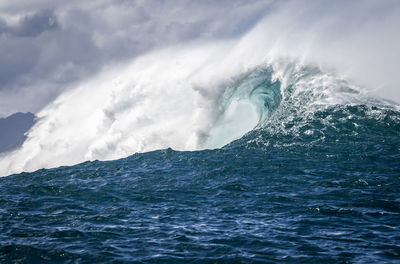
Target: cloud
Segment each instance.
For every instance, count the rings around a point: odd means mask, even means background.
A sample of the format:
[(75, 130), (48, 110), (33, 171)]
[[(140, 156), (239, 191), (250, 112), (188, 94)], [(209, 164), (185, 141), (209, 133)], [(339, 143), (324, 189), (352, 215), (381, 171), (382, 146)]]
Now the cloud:
[(26, 15), (20, 22), (16, 27), (9, 27), (6, 32), (15, 36), (20, 37), (36, 37), (42, 33), (49, 30), (53, 30), (57, 29), (58, 25), (55, 17), (52, 12), (47, 10), (43, 10), (35, 13), (31, 15)]
[(155, 1), (127, 1), (123, 0), (113, 1), (102, 0), (90, 1), (18, 0), (14, 1), (0, 1), (0, 72), (0, 117), (19, 111), (37, 112), (62, 92), (82, 80), (90, 77), (107, 65), (129, 60), (151, 50), (193, 40), (218, 39), (230, 38), (246, 30), (260, 18), (260, 14), (270, 6), (271, 1), (263, 1), (223, 0), (210, 3), (201, 1), (180, 0), (172, 1), (167, 0)]

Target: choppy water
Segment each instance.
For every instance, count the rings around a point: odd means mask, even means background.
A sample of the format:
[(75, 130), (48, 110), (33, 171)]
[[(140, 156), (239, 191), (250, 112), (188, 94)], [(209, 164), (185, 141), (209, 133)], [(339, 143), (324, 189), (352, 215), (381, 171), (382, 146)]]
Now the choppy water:
[[(133, 155), (122, 160), (87, 162), (77, 165), (14, 175), (0, 179), (0, 263), (400, 263), (400, 112), (393, 106), (368, 98), (364, 98), (345, 83), (332, 83), (328, 86), (318, 85), (318, 78), (312, 78), (313, 87), (300, 76), (292, 85), (288, 85), (283, 95), (279, 93), (280, 82), (273, 82), (267, 72), (260, 71), (269, 78), (258, 82), (259, 73), (247, 76), (241, 83), (253, 83), (245, 98), (264, 106), (258, 127), (225, 147), (213, 150), (179, 152), (169, 149)], [(339, 103), (325, 103), (332, 98), (327, 92), (346, 98)], [(231, 91), (223, 100), (230, 100), (247, 89)]]

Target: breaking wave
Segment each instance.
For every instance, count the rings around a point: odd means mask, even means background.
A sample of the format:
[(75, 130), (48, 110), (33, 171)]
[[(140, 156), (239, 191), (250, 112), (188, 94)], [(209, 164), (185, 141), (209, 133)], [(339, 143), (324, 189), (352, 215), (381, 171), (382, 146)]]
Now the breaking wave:
[[(269, 15), (243, 36), (236, 39), (203, 43), (189, 43), (152, 52), (123, 65), (109, 65), (99, 74), (68, 90), (37, 114), (38, 121), (28, 134), (27, 139), (21, 148), (0, 158), (0, 176), (14, 173), (74, 164), (89, 160), (110, 160), (126, 157), (135, 153), (170, 148), (177, 150), (196, 150), (220, 148), (242, 137), (252, 130), (252, 143), (258, 138), (254, 133), (262, 131), (278, 135), (290, 134), (292, 138), (301, 133), (311, 135), (323, 135), (321, 128), (310, 126), (328, 108), (334, 112), (341, 107), (349, 120), (353, 115), (350, 107), (365, 107), (373, 117), (376, 111), (393, 111), (398, 114), (398, 104), (377, 98), (375, 89), (365, 85), (369, 78), (359, 78), (360, 74), (344, 74), (349, 65), (364, 71), (364, 76), (371, 76), (370, 72), (375, 70), (374, 82), (370, 82), (373, 87), (382, 74), (377, 65), (364, 63), (360, 60), (344, 61), (337, 51), (327, 44), (329, 54), (323, 47), (332, 31), (320, 29), (312, 31), (315, 35), (311, 38), (307, 25), (295, 26), (297, 19), (304, 21), (305, 12), (299, 17), (290, 15), (294, 8), (286, 8)], [(336, 40), (340, 47), (351, 46), (342, 36)], [(355, 52), (365, 54), (375, 48), (367, 43), (363, 51)], [(391, 71), (386, 71), (390, 85), (396, 81)], [(375, 52), (379, 58), (387, 58), (386, 54), (379, 50)], [(394, 15), (387, 18), (389, 22), (396, 19)], [(262, 140), (261, 145), (269, 144), (269, 140)], [(316, 39), (318, 44), (311, 44), (310, 39)], [(394, 94), (391, 86), (387, 95)], [(341, 25), (338, 21), (332, 24), (336, 27)], [(325, 117), (326, 126), (330, 124)]]
[[(281, 61), (275, 64), (263, 64), (247, 70), (240, 74), (207, 84), (198, 80), (185, 68), (180, 72), (169, 70), (163, 65), (153, 65), (143, 70), (141, 63), (135, 63), (133, 67), (111, 82), (100, 78), (62, 96), (55, 102), (40, 113), (40, 120), (30, 132), (27, 140), (21, 149), (4, 157), (1, 161), (4, 175), (16, 172), (74, 164), (89, 160), (107, 160), (125, 157), (135, 153), (167, 148), (179, 150), (198, 150), (208, 148), (219, 148), (241, 137), (250, 131), (268, 131), (271, 136), (292, 133), (293, 140), (298, 133), (313, 135), (321, 135), (326, 128), (310, 126), (316, 115), (327, 109), (338, 106), (363, 105), (368, 108), (391, 109), (395, 110), (396, 105), (382, 100), (367, 96), (357, 87), (331, 74), (325, 73), (315, 67), (305, 66), (298, 63)], [(348, 109), (348, 114), (341, 117), (351, 119), (352, 113)], [(269, 140), (262, 140), (261, 144), (267, 144)], [(253, 136), (250, 141), (254, 141), (257, 137)]]

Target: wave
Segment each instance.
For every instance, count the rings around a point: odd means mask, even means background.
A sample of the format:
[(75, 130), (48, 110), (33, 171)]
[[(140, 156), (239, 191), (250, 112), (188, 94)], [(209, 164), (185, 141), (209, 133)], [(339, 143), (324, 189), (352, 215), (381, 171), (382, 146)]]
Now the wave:
[[(316, 67), (305, 66), (295, 62), (280, 61), (274, 64), (267, 63), (254, 67), (228, 79), (215, 81), (212, 85), (203, 83), (190, 76), (194, 72), (175, 72), (176, 68), (170, 70), (159, 64), (141, 71), (141, 63), (137, 62), (127, 71), (113, 81), (113, 89), (108, 89), (110, 82), (97, 80), (84, 85), (60, 98), (41, 113), (39, 122), (30, 132), (27, 140), (21, 149), (1, 159), (2, 168), (8, 168), (3, 174), (74, 164), (88, 160), (107, 160), (125, 157), (137, 152), (145, 152), (158, 149), (171, 148), (178, 150), (198, 150), (208, 148), (219, 148), (241, 137), (250, 131), (262, 133), (245, 137), (247, 143), (257, 141), (264, 146), (270, 144), (270, 139), (259, 140), (260, 135), (274, 135), (278, 142), (289, 143), (283, 139), (291, 135), (289, 141), (294, 143), (299, 135), (320, 135), (322, 130), (327, 129), (328, 124), (323, 128), (310, 126), (318, 114), (332, 107), (338, 106), (365, 105), (374, 106), (380, 109), (395, 109), (395, 104), (363, 94), (362, 90), (331, 74), (324, 73)], [(99, 85), (97, 94), (90, 94), (95, 84)], [(352, 118), (351, 110), (344, 118)], [(157, 74), (158, 79), (151, 78)]]
[[(324, 53), (323, 44), (327, 42), (326, 36), (333, 33), (319, 28), (314, 38), (306, 29), (308, 25), (296, 26), (296, 19), (303, 19), (292, 15), (294, 8), (286, 8), (266, 17), (244, 36), (237, 39), (202, 43), (189, 43), (150, 53), (123, 65), (109, 65), (100, 73), (75, 87), (70, 88), (37, 114), (39, 120), (27, 135), (27, 139), (21, 148), (0, 158), (0, 175), (75, 164), (88, 160), (108, 160), (126, 157), (134, 153), (169, 148), (177, 150), (197, 150), (222, 147), (236, 140), (233, 144), (255, 142), (259, 135), (280, 135), (284, 143), (284, 134), (291, 134), (292, 138), (298, 134), (318, 135), (320, 129), (309, 125), (328, 109), (343, 106), (366, 106), (369, 110), (372, 106), (396, 112), (399, 108), (397, 104), (379, 98), (359, 83), (366, 84), (368, 80), (358, 82), (357, 74), (343, 76), (345, 65), (359, 66), (363, 59), (345, 63), (330, 54), (341, 54), (329, 45), (330, 53)], [(377, 65), (362, 66), (366, 73), (376, 70), (375, 79), (382, 77), (381, 70), (377, 69)], [(375, 48), (366, 44), (363, 54)], [(269, 140), (264, 139), (258, 143), (264, 145), (269, 144)], [(318, 40), (316, 45), (309, 44), (313, 38)], [(352, 117), (351, 110), (344, 108), (343, 113), (347, 112)], [(352, 46), (344, 41), (340, 46), (345, 50), (344, 44)], [(289, 24), (293, 25), (290, 30), (284, 30)], [(302, 36), (297, 42), (292, 38)], [(391, 78), (390, 83), (396, 82), (396, 78)], [(308, 12), (303, 12), (301, 16), (307, 16)]]

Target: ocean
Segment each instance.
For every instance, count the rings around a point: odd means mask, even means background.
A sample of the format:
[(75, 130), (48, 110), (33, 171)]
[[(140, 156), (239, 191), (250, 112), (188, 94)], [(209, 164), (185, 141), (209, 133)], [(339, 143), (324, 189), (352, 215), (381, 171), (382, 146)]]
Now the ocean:
[(201, 138), (204, 148), (191, 150), (178, 150), (172, 148), (144, 151), (119, 159), (86, 161), (77, 165), (35, 170), (0, 178), (0, 263), (400, 263), (400, 112), (397, 104), (366, 94), (350, 83), (313, 67), (293, 65), (285, 68), (286, 78), (277, 77), (274, 67), (263, 65), (245, 72), (230, 81), (215, 103), (219, 113), (208, 135)]

